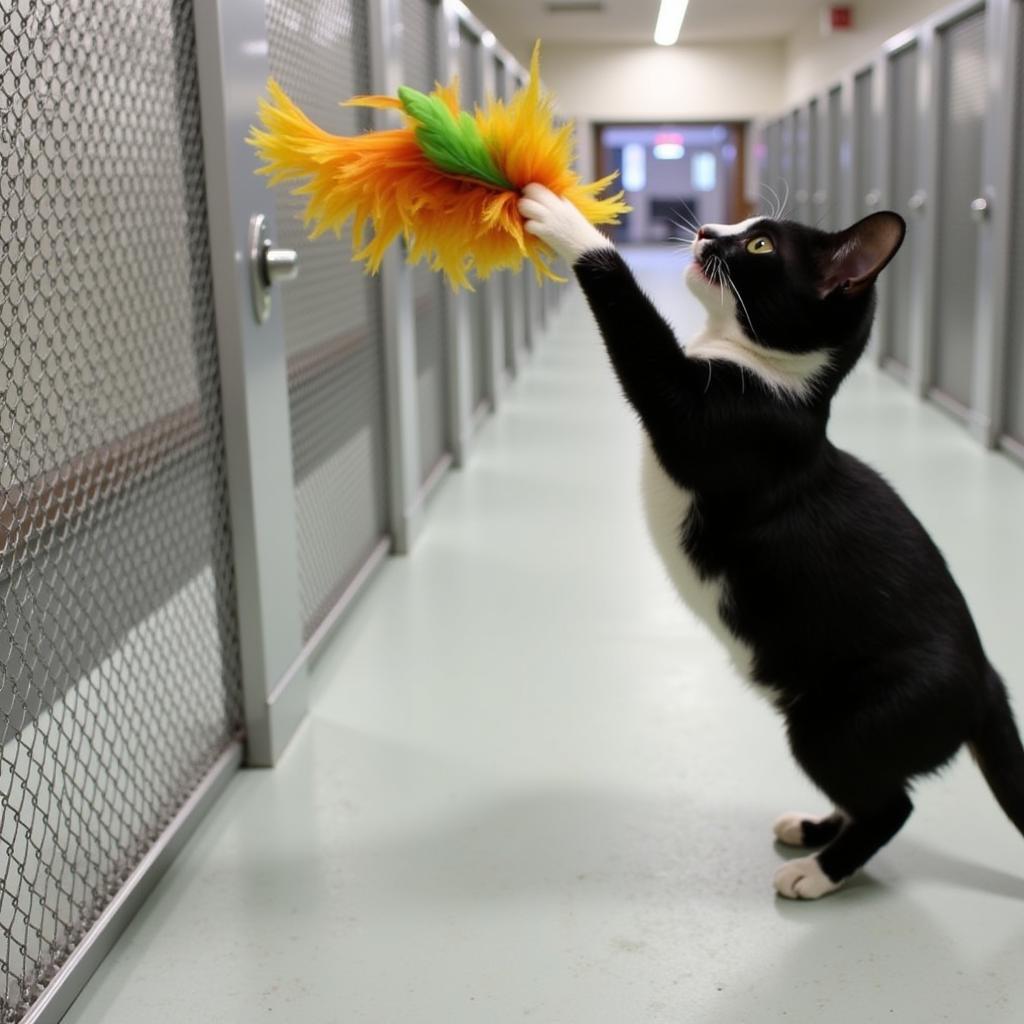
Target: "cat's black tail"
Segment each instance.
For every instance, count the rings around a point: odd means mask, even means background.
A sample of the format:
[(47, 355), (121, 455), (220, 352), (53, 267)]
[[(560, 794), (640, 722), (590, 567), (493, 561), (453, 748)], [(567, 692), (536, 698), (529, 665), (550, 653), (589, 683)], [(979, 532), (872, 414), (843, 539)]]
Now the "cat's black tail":
[(1003, 810), (1020, 832), (1024, 835), (1024, 749), (1009, 702), (1005, 685), (993, 667), (989, 666), (986, 683), (989, 691), (989, 701), (985, 715), (970, 745), (976, 760), (989, 786)]

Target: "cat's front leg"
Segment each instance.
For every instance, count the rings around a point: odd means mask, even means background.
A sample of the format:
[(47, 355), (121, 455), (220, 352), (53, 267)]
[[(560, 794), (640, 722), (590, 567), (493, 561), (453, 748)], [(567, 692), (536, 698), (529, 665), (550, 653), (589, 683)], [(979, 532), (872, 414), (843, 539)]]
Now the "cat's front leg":
[(571, 264), (592, 311), (626, 396), (637, 411), (660, 453), (684, 451), (696, 430), (708, 382), (707, 365), (687, 358), (672, 330), (645, 294), (612, 243), (569, 202), (536, 183), (526, 186), (518, 207), (526, 222), (526, 230), (542, 240)]

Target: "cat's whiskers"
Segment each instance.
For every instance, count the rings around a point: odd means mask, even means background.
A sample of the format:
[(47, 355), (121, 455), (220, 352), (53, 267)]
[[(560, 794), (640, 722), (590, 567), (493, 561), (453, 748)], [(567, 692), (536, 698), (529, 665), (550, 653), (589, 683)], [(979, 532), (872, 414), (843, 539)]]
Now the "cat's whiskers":
[(790, 186), (787, 179), (782, 179), (782, 183), (785, 188), (785, 194), (779, 214), (775, 219), (780, 220), (784, 218), (789, 203), (790, 195)]
[(731, 273), (726, 266), (725, 270), (727, 281), (737, 300), (756, 340), (760, 341), (760, 339), (749, 312), (737, 286), (736, 285)]
[(761, 182), (760, 188), (771, 195), (767, 197), (772, 203), (772, 210), (768, 216), (770, 220), (775, 220), (779, 219), (781, 208), (781, 201), (778, 192), (771, 186), (765, 182)]

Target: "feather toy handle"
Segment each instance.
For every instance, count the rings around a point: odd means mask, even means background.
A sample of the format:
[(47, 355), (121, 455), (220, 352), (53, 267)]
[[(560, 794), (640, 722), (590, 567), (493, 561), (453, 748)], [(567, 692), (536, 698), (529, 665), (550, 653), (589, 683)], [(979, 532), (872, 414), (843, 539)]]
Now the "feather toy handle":
[(397, 97), (367, 96), (353, 98), (344, 105), (401, 111), (406, 126), (349, 137), (334, 135), (316, 126), (272, 79), (268, 84), (270, 99), (260, 101), (261, 128), (252, 128), (249, 139), (264, 162), (258, 172), (268, 176), (271, 185), (299, 181), (293, 193), (307, 198), (303, 218), (313, 238), (331, 230), (338, 236), (351, 219), (353, 258), (376, 273), (388, 247), (400, 234), (407, 243), (409, 261), (443, 272), (454, 288), (472, 288), (471, 275), (484, 279), (497, 269), (518, 269), (529, 259), (540, 279), (563, 280), (551, 269), (552, 250), (526, 231), (517, 207), (522, 188), (535, 181), (573, 202), (591, 224), (615, 224), (629, 209), (621, 193), (599, 199), (616, 175), (585, 184), (573, 169), (573, 125), (555, 125), (552, 103), (540, 86), (539, 44), (534, 48), (529, 82), (506, 103), (492, 98), (472, 113), (459, 110), (457, 80), (428, 94), (402, 86)]

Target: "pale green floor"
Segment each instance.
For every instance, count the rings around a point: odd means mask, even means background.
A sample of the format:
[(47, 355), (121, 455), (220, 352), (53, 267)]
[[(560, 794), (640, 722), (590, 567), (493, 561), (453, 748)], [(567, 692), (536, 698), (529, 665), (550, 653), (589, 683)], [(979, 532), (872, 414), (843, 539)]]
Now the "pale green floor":
[[(272, 1020), (291, 1022), (625, 1024), (637, 1022), (1018, 1022), (1024, 1019), (1024, 841), (1004, 819), (966, 756), (943, 779), (922, 784), (909, 826), (851, 887), (815, 905), (776, 900), (770, 879), (781, 858), (769, 836), (777, 812), (825, 806), (791, 764), (775, 714), (730, 673), (724, 655), (677, 604), (647, 543), (638, 502), (638, 427), (621, 400), (591, 322), (574, 293), (496, 420), (487, 425), (468, 471), (451, 476), (438, 496), (415, 556), (389, 563), (320, 661), (311, 717), (278, 770), (239, 775), (67, 1017), (78, 1024), (194, 1024)], [(981, 451), (944, 415), (912, 400), (898, 384), (868, 369), (852, 378), (836, 410), (834, 436), (885, 471), (938, 538), (973, 605), (989, 650), (1024, 704), (1024, 471)], [(697, 311), (677, 288), (679, 266), (640, 252), (635, 256), (645, 280), (691, 326)]]

